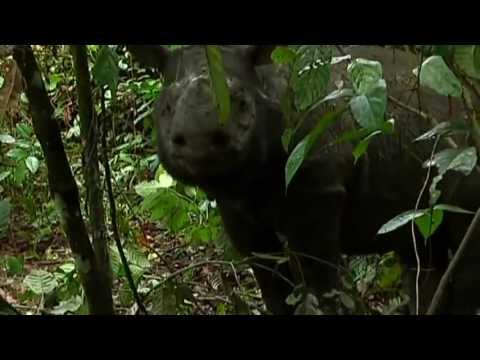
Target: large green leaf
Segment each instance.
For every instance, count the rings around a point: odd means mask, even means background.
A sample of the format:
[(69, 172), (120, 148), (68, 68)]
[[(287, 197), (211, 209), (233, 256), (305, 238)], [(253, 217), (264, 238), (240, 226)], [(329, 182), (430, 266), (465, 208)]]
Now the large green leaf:
[(16, 161), (21, 161), (27, 158), (28, 157), (28, 153), (24, 150), (22, 148), (16, 147), (7, 152), (6, 155), (8, 157)]
[(378, 82), (383, 78), (383, 69), (381, 63), (360, 58), (356, 59), (348, 66), (347, 71), (352, 82), (355, 90), (358, 95), (366, 95), (373, 86), (377, 86)]
[(219, 113), (220, 122), (224, 124), (227, 122), (230, 116), (231, 108), (231, 102), (230, 93), (224, 68), (223, 61), (220, 49), (216, 46), (211, 45), (207, 45), (206, 50), (207, 57), (212, 89), (214, 97), (214, 101)]
[[(420, 209), (416, 211), (413, 210), (407, 211), (397, 216), (383, 225), (377, 233), (379, 235), (385, 234), (393, 231), (407, 224), (413, 220), (415, 220), (422, 234), (428, 234), (428, 230), (425, 226), (425, 220), (420, 220), (419, 224), (417, 220), (423, 217), (428, 217), (428, 224), (430, 224), (430, 217), (431, 209)], [(443, 220), (443, 212), (451, 212), (472, 215), (472, 212), (458, 207), (446, 204), (438, 204), (433, 207), (434, 217), (432, 220), (437, 224), (432, 224), (432, 230), (430, 236), (436, 230)], [(441, 216), (438, 212), (442, 212)]]
[(384, 79), (379, 79), (376, 84), (369, 85), (368, 89), (365, 94), (359, 95), (353, 98), (350, 102), (350, 108), (356, 120), (362, 127), (373, 130), (380, 128), (383, 124), (387, 105), (387, 100), (386, 83)]
[(428, 209), (418, 210), (417, 211), (413, 210), (407, 211), (397, 216), (382, 226), (378, 232), (379, 235), (385, 234), (393, 231), (407, 224), (413, 220), (418, 218), (424, 216)]
[(320, 137), (338, 118), (344, 110), (344, 109), (343, 109), (325, 114), (318, 122), (316, 126), (295, 148), (290, 155), (287, 161), (285, 170), (286, 184), (287, 189), (296, 173), (297, 173), (304, 161), (308, 156), (312, 148)]
[(298, 111), (302, 112), (307, 110), (326, 94), (331, 74), (331, 66), (330, 64), (332, 55), (330, 49), (324, 46), (299, 46), (296, 51), (297, 55), (293, 68), (292, 76), (290, 85), (293, 89), (295, 106)]
[(428, 211), (421, 217), (415, 219), (415, 223), (417, 226), (425, 241), (425, 242), (436, 232), (443, 221), (444, 215), (444, 211), (439, 209), (435, 209), (432, 211)]
[(455, 63), (464, 73), (473, 78), (480, 79), (480, 45), (456, 45), (454, 53), (454, 59)]
[(271, 57), (274, 62), (275, 63), (281, 65), (290, 64), (294, 63), (294, 62), (296, 58), (296, 52), (292, 49), (291, 49), (286, 46), (277, 46), (275, 50), (272, 53)]
[[(420, 83), (424, 86), (428, 87), (433, 90), (444, 96), (460, 97), (462, 94), (462, 86), (460, 82), (445, 62), (441, 56), (432, 56), (425, 60), (421, 67), (420, 79)], [(414, 71), (418, 76), (418, 68)]]
[(49, 293), (56, 289), (59, 285), (54, 275), (46, 271), (42, 270), (33, 270), (32, 273), (26, 276), (23, 282), (26, 287), (34, 293), (38, 295), (44, 295)]
[(82, 306), (83, 302), (83, 300), (81, 296), (75, 295), (77, 296), (73, 296), (66, 300), (60, 302), (59, 305), (56, 306), (49, 312), (53, 315), (64, 315), (68, 313), (75, 313)]
[(383, 133), (382, 131), (378, 130), (377, 130), (368, 135), (366, 138), (362, 139), (359, 143), (355, 148), (353, 152), (354, 158), (354, 163), (356, 164), (360, 158), (364, 155), (367, 150), (371, 140), (376, 136), (377, 136)]
[(424, 167), (436, 166), (440, 174), (444, 174), (450, 170), (459, 172), (466, 176), (470, 174), (474, 168), (477, 162), (477, 152), (475, 147), (471, 147), (463, 149), (447, 149), (437, 153), (431, 161), (430, 160), (425, 163)]
[(307, 110), (325, 95), (329, 82), (331, 73), (330, 64), (324, 64), (322, 65), (318, 65), (310, 70), (303, 73), (295, 77), (292, 85), (295, 95), (295, 105), (298, 111), (302, 112)]
[(93, 67), (92, 72), (93, 77), (96, 83), (100, 86), (108, 86), (112, 94), (113, 101), (116, 101), (116, 92), (118, 84), (120, 78), (119, 74), (118, 61), (118, 57), (114, 50), (109, 47), (104, 45), (101, 48), (98, 54)]

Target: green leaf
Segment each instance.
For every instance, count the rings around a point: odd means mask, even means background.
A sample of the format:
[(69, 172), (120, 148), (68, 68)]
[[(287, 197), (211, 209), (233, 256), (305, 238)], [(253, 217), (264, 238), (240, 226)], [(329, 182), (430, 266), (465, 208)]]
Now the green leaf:
[[(420, 81), (421, 85), (428, 87), (441, 95), (445, 96), (460, 97), (462, 94), (462, 86), (460, 82), (445, 62), (441, 56), (431, 56), (422, 64), (420, 76)], [(414, 72), (418, 77), (418, 68)]]
[(427, 132), (415, 139), (414, 142), (431, 140), (439, 136), (449, 136), (457, 134), (468, 133), (470, 129), (464, 121), (460, 120), (461, 121), (451, 121), (443, 122), (437, 125), (433, 128)]
[(343, 292), (340, 292), (339, 297), (340, 300), (345, 307), (350, 310), (354, 310), (355, 308), (355, 303), (353, 299), (347, 294)]
[(402, 269), (401, 265), (396, 261), (392, 266), (382, 266), (381, 273), (378, 280), (378, 284), (380, 288), (384, 289), (388, 289), (392, 288), (401, 281), (402, 273)]
[(73, 263), (64, 263), (66, 264), (62, 264), (59, 268), (66, 274), (69, 274), (73, 272), (75, 269), (75, 264)]
[(454, 61), (457, 66), (467, 75), (471, 77), (476, 79), (480, 79), (480, 45), (457, 45), (454, 49)]
[(21, 185), (24, 181), (28, 173), (28, 169), (26, 167), (24, 163), (20, 163), (15, 167), (13, 175), (13, 179), (16, 185)]
[(15, 142), (15, 138), (8, 134), (0, 134), (0, 143), (9, 144), (14, 144)]
[(34, 156), (29, 156), (25, 161), (25, 163), (29, 171), (33, 174), (35, 174), (37, 171), (39, 167), (39, 160)]
[(108, 86), (112, 94), (113, 101), (116, 101), (116, 92), (119, 80), (118, 57), (114, 50), (107, 46), (102, 46), (98, 54), (93, 67), (92, 72), (93, 77), (96, 83), (100, 86)]
[(29, 125), (26, 123), (17, 123), (16, 128), (17, 131), (21, 138), (22, 137), (24, 139), (30, 139), (30, 138), (33, 134), (33, 128)]
[(296, 173), (297, 173), (304, 161), (307, 157), (311, 149), (318, 139), (325, 131), (329, 127), (335, 122), (340, 114), (343, 113), (344, 109), (327, 113), (319, 120), (316, 126), (308, 136), (297, 145), (290, 155), (287, 161), (285, 170), (286, 184), (287, 189)]
[(21, 161), (27, 158), (28, 154), (26, 151), (18, 147), (15, 147), (7, 152), (6, 155), (8, 157), (16, 161)]
[(386, 84), (385, 80), (381, 79), (375, 84), (370, 86), (365, 94), (354, 97), (350, 102), (350, 107), (355, 119), (362, 127), (373, 130), (380, 128), (383, 124), (387, 105), (387, 99)]
[(407, 224), (413, 220), (425, 215), (428, 210), (419, 210), (415, 211), (413, 210), (407, 211), (397, 216), (382, 226), (377, 233), (379, 235), (385, 234), (393, 231)]
[(439, 204), (434, 207), (435, 210), (441, 210), (443, 211), (456, 213), (473, 215), (475, 213), (471, 211), (463, 209), (459, 207), (446, 204)]
[(14, 256), (8, 256), (6, 260), (7, 269), (8, 275), (13, 276), (18, 275), (22, 273), (24, 269), (24, 260), (23, 256), (16, 257)]
[(0, 173), (0, 182), (7, 178), (11, 173), (11, 170), (7, 170)]
[(207, 45), (206, 50), (208, 64), (212, 88), (214, 97), (214, 101), (219, 113), (220, 123), (225, 124), (230, 117), (231, 107), (231, 100), (223, 63), (222, 56), (220, 50), (217, 46)]
[(429, 160), (425, 162), (424, 167), (436, 166), (440, 174), (444, 174), (450, 170), (459, 172), (466, 176), (470, 174), (474, 168), (477, 162), (477, 152), (475, 147), (471, 147), (463, 149), (447, 149), (437, 153), (431, 161)]
[(34, 293), (38, 295), (43, 295), (47, 294), (56, 289), (59, 285), (54, 275), (46, 271), (42, 270), (33, 270), (32, 273), (26, 276), (23, 282), (26, 287)]
[(347, 71), (352, 82), (355, 90), (358, 95), (366, 95), (374, 85), (375, 87), (383, 77), (383, 69), (381, 63), (376, 61), (372, 61), (360, 58), (356, 59), (348, 66)]
[(295, 96), (295, 107), (301, 112), (306, 111), (321, 98), (324, 97), (330, 80), (331, 73), (330, 64), (325, 64), (323, 65), (318, 65), (300, 75), (296, 76), (292, 82), (292, 86)]
[(438, 209), (434, 209), (433, 212), (428, 211), (422, 216), (414, 220), (416, 224), (425, 241), (425, 242), (436, 232), (443, 221), (444, 216), (444, 212)]
[(382, 134), (382, 131), (378, 130), (379, 131), (375, 131), (362, 140), (355, 148), (353, 152), (354, 158), (354, 163), (356, 164), (357, 162), (364, 154), (367, 151), (369, 144), (373, 137)]
[(271, 57), (274, 63), (281, 65), (290, 64), (294, 63), (295, 60), (297, 55), (295, 51), (285, 46), (277, 46), (275, 50), (272, 52)]
[(142, 197), (145, 198), (149, 197), (156, 194), (159, 189), (161, 189), (159, 182), (155, 181), (152, 181), (148, 182), (143, 182), (135, 186), (135, 192)]
[(173, 178), (168, 174), (164, 173), (165, 174), (161, 174), (158, 178), (158, 183), (161, 189), (162, 188), (170, 188), (174, 186), (175, 184), (175, 182)]
[(76, 295), (64, 301), (62, 301), (49, 312), (53, 315), (63, 315), (69, 313), (75, 313), (82, 306), (83, 302), (83, 300), (81, 296)]

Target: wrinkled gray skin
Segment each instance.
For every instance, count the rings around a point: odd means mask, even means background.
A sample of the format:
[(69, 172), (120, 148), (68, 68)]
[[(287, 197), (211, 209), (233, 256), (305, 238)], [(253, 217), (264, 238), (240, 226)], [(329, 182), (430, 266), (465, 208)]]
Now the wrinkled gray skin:
[[(131, 46), (130, 50), (142, 64), (161, 70), (169, 84), (163, 91), (156, 105), (155, 116), (159, 134), (159, 156), (166, 169), (180, 181), (199, 186), (217, 201), (227, 232), (236, 248), (246, 256), (256, 253), (274, 253), (283, 251), (282, 240), (287, 240), (289, 248), (301, 255), (297, 257), (301, 267), (301, 277), (309, 289), (318, 296), (336, 286), (338, 277), (335, 269), (311, 258), (317, 258), (336, 264), (341, 253), (350, 254), (382, 253), (393, 250), (399, 254), (409, 269), (416, 266), (409, 226), (383, 236), (375, 235), (383, 224), (400, 213), (414, 208), (418, 194), (425, 180), (426, 172), (421, 165), (430, 156), (432, 144), (423, 142), (412, 144), (412, 140), (429, 129), (432, 125), (410, 112), (389, 104), (389, 112), (396, 120), (396, 136), (381, 136), (372, 141), (367, 154), (355, 165), (352, 156), (353, 144), (322, 147), (353, 126), (348, 114), (323, 136), (314, 152), (295, 177), (286, 196), (284, 185), (284, 170), (287, 157), (280, 143), (285, 124), (277, 101), (285, 82), (276, 69), (267, 66), (273, 47), (239, 46), (221, 47), (232, 98), (232, 115), (228, 125), (221, 127), (212, 100), (204, 47), (194, 46), (170, 53), (161, 47)], [(448, 264), (448, 251), (455, 251), (471, 220), (471, 216), (448, 214), (442, 227), (431, 241), (432, 246), (426, 249), (420, 235), (416, 233), (423, 267), (429, 268), (427, 280), (419, 287), (423, 312), (426, 308), (436, 284)], [(417, 93), (413, 91), (416, 81), (410, 72), (418, 63), (416, 58), (402, 52), (373, 47), (351, 47), (345, 51), (353, 56), (382, 61), (390, 95), (411, 106), (417, 107)], [(480, 293), (478, 286), (480, 262), (474, 256), (480, 253), (480, 242), (475, 242), (462, 263), (451, 286), (448, 299), (442, 309), (442, 313), (473, 314), (480, 306)], [(441, 201), (475, 211), (480, 204), (479, 178), (476, 174), (469, 177), (449, 175), (443, 183), (444, 192)], [(285, 314), (293, 311), (284, 301), (292, 290), (291, 286), (273, 272), (253, 266), (268, 309), (275, 314)], [(423, 108), (441, 121), (449, 119), (448, 99), (424, 91)], [(298, 283), (298, 272), (293, 273), (288, 265), (279, 266), (264, 259), (262, 265), (275, 269), (294, 283)], [(335, 66), (334, 82), (345, 77), (346, 63)], [(464, 117), (461, 105), (453, 102), (453, 113), (456, 119)], [(315, 121), (307, 122), (297, 141), (306, 134)], [(428, 190), (422, 201), (421, 208), (428, 207)]]

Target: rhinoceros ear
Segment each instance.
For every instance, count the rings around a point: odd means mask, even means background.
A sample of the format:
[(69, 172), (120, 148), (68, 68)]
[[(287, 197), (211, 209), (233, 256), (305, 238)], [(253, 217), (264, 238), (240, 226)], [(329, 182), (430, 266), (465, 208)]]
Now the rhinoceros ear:
[(163, 70), (166, 64), (167, 60), (169, 56), (169, 52), (164, 46), (158, 45), (154, 46), (146, 45), (127, 45), (127, 50), (132, 54), (134, 59), (144, 66), (145, 66), (157, 69), (161, 71)]
[(246, 50), (248, 56), (253, 66), (267, 65), (272, 63), (271, 54), (275, 49), (277, 45), (257, 45), (253, 46), (249, 46)]

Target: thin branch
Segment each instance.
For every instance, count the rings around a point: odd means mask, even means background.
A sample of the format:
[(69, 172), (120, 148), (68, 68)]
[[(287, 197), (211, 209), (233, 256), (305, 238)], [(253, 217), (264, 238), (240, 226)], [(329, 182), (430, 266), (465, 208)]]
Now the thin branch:
[(460, 261), (467, 252), (468, 247), (471, 242), (477, 240), (480, 236), (480, 208), (476, 213), (461, 243), (442, 278), (433, 297), (427, 312), (427, 315), (432, 315), (437, 312), (445, 295), (449, 280), (454, 276)]
[[(114, 240), (116, 244), (128, 283), (138, 307), (144, 314), (148, 314), (141, 300), (125, 255), (118, 231), (116, 207), (115, 200), (113, 193), (110, 165), (109, 164), (107, 150), (106, 132), (107, 132), (105, 119), (103, 119), (102, 128), (103, 129), (101, 138), (102, 144), (102, 152), (103, 164), (105, 172), (105, 179), (107, 187), (107, 192), (109, 201), (110, 215)], [(103, 89), (101, 99), (102, 113), (105, 114), (105, 105)]]
[[(412, 219), (411, 224), (411, 231), (416, 262), (417, 266), (416, 271), (415, 287), (416, 303), (416, 315), (419, 315), (420, 305), (420, 301), (419, 282), (421, 270), (421, 262), (418, 250), (417, 241), (415, 233), (415, 221), (416, 220)], [(430, 178), (432, 166), (428, 166), (426, 178), (418, 197), (415, 207), (415, 213), (417, 212), (422, 198), (428, 185)], [(434, 144), (431, 154), (430, 158), (430, 162), (432, 162), (439, 142), (442, 137), (438, 136)]]

